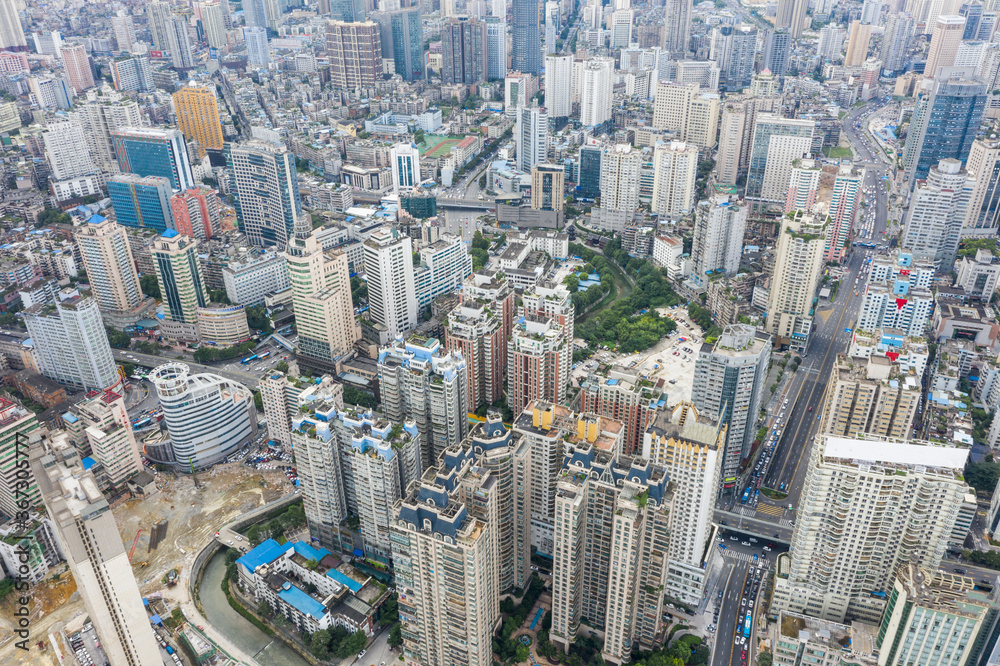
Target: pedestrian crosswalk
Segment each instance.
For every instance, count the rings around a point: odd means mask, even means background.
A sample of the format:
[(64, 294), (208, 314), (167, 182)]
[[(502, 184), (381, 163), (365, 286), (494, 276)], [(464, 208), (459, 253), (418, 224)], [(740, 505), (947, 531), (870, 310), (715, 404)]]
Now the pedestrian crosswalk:
[(723, 556), (729, 559), (746, 563), (753, 563), (753, 554), (729, 550), (723, 551)]
[(791, 520), (786, 518), (782, 518), (779, 522), (780, 525), (788, 527), (788, 526), (792, 526), (792, 522)]

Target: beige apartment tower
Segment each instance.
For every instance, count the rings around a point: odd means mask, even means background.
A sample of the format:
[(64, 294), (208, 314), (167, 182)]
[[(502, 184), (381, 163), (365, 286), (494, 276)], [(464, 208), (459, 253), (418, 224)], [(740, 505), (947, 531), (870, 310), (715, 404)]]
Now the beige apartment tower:
[(786, 342), (802, 348), (807, 347), (812, 324), (812, 302), (817, 290), (822, 270), (826, 231), (830, 219), (826, 215), (798, 211), (784, 215), (782, 219), (774, 272), (772, 276), (767, 313), (766, 331), (782, 339), (775, 344)]
[(126, 230), (115, 222), (102, 218), (97, 223), (91, 222), (77, 228), (75, 237), (92, 291), (103, 311), (130, 312), (142, 303), (143, 297)]
[(563, 211), (565, 202), (564, 189), (565, 172), (563, 168), (557, 165), (545, 164), (538, 164), (532, 168), (531, 207), (535, 210)]
[(844, 62), (845, 67), (858, 67), (863, 64), (866, 60), (871, 37), (872, 25), (856, 20), (851, 23), (849, 40)]
[(900, 373), (892, 360), (885, 355), (873, 355), (867, 358), (854, 358), (842, 355), (837, 359), (822, 415), (821, 432), (835, 436), (856, 437), (866, 434), (904, 439), (910, 436), (921, 393), (921, 386), (918, 378)]
[(963, 37), (965, 25), (965, 17), (953, 15), (939, 15), (933, 30), (924, 71), (927, 78), (936, 76), (939, 68), (953, 66)]

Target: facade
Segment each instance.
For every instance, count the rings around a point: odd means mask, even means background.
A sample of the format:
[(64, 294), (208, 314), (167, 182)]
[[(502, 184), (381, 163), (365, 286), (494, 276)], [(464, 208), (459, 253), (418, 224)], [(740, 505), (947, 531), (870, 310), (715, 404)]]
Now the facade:
[(462, 84), (471, 85), (485, 81), (488, 75), (487, 28), (485, 23), (475, 18), (464, 16), (450, 18), (442, 27), (442, 84)]
[(515, 323), (509, 345), (508, 382), (508, 403), (514, 411), (522, 409), (535, 399), (559, 403), (565, 400), (572, 354), (572, 336), (550, 316), (528, 313)]
[(196, 322), (196, 308), (207, 306), (209, 300), (198, 258), (198, 244), (196, 240), (183, 236), (169, 229), (154, 244), (150, 249), (155, 270), (162, 297), (163, 310), (166, 318), (172, 321), (192, 324)]
[[(580, 105), (580, 123), (586, 127), (600, 125), (610, 120), (612, 114), (614, 61), (609, 58), (590, 58), (585, 60), (579, 73)], [(547, 83), (549, 75), (546, 71)]]
[(327, 49), (331, 65), (331, 82), (334, 88), (345, 91), (353, 91), (374, 85), (382, 77), (382, 50), (380, 28), (374, 21), (352, 22), (333, 21), (327, 25), (326, 36)]
[(565, 169), (557, 165), (539, 164), (532, 169), (531, 207), (536, 210), (562, 211), (565, 206), (564, 182), (565, 178)]
[(97, 173), (97, 169), (89, 153), (82, 124), (74, 117), (61, 122), (53, 122), (47, 125), (43, 138), (46, 153), (51, 169), (50, 173), (52, 180), (60, 181)]
[(383, 227), (374, 232), (364, 243), (365, 268), (369, 293), (370, 315), (373, 321), (386, 327), (390, 338), (394, 338), (416, 327), (418, 316), (415, 279), (414, 275), (411, 238), (400, 235), (396, 229)]
[(222, 150), (224, 140), (214, 88), (207, 86), (187, 85), (172, 95), (178, 127), (187, 140), (197, 142), (199, 157), (205, 157), (207, 149)]
[(538, 164), (547, 162), (549, 142), (549, 126), (547, 108), (534, 107), (517, 107), (516, 114), (515, 136), (517, 149), (516, 159), (517, 168), (524, 173), (530, 173), (533, 167)]
[(749, 152), (746, 197), (771, 201), (784, 201), (787, 194), (791, 168), (793, 162), (807, 156), (812, 149), (815, 121), (783, 118), (778, 115), (769, 113), (758, 113), (755, 118)]
[(978, 132), (985, 108), (987, 93), (986, 84), (973, 79), (964, 79), (957, 74), (952, 78), (942, 76), (928, 83), (931, 89), (922, 91), (917, 99), (910, 131), (903, 154), (903, 166), (912, 188), (917, 181), (927, 178), (929, 171), (943, 159), (950, 158), (965, 162)]
[(788, 29), (790, 34), (793, 39), (797, 39), (801, 38), (805, 25), (808, 4), (807, 0), (779, 0), (777, 10), (775, 25), (775, 29)]
[(830, 221), (826, 216), (799, 211), (783, 217), (777, 251), (777, 256), (767, 310), (767, 331), (782, 340), (778, 344), (793, 344), (803, 349), (807, 348), (812, 324), (813, 303), (819, 284), (823, 263), (823, 249)]
[(831, 224), (829, 228), (824, 253), (824, 261), (840, 261), (847, 253), (847, 245), (861, 201), (861, 196), (865, 174), (865, 170), (848, 165), (842, 165), (835, 179), (830, 206)]
[(631, 215), (639, 206), (638, 189), (640, 168), (644, 160), (644, 155), (627, 144), (617, 144), (603, 149), (601, 156), (600, 181), (601, 209), (625, 212), (627, 219), (631, 219)]
[(86, 390), (117, 389), (121, 381), (110, 347), (97, 300), (74, 288), (66, 288), (58, 294), (56, 304), (35, 305), (25, 311), (24, 320), (34, 346), (34, 354), (41, 374), (59, 383)]
[(539, 76), (542, 63), (538, 0), (513, 0), (512, 5), (512, 70)]
[(120, 128), (111, 133), (112, 142), (120, 171), (124, 174), (134, 174), (140, 176), (156, 176), (168, 179), (173, 190), (195, 188), (194, 179), (183, 134), (179, 130), (167, 129), (137, 128)]
[(18, 13), (18, 4), (13, 0), (1, 0), (0, 5), (0, 49), (9, 49), (21, 51), (26, 50), (27, 44)]
[(412, 143), (401, 143), (393, 146), (390, 152), (391, 165), (393, 177), (394, 192), (398, 194), (400, 191), (407, 192), (411, 191), (419, 186), (421, 181), (420, 170), (420, 159), (419, 150)]
[(205, 306), (197, 308), (195, 323), (197, 324), (198, 338), (201, 343), (222, 347), (228, 347), (249, 340), (251, 335), (244, 305), (227, 305), (215, 303), (211, 303)]
[(949, 158), (940, 160), (937, 166), (930, 169), (925, 182), (918, 183), (909, 207), (902, 247), (912, 253), (915, 259), (925, 259), (933, 262), (939, 270), (947, 272), (952, 270), (956, 258), (962, 230), (975, 184), (959, 160)]
[(407, 81), (414, 81), (424, 78), (423, 44), (421, 22), (421, 11), (419, 7), (407, 7), (396, 10), (371, 12), (369, 19), (376, 22), (380, 25), (380, 38), (383, 58), (392, 58), (394, 62), (394, 72)]
[(504, 79), (507, 73), (507, 68), (506, 13), (503, 17), (495, 16), (485, 18), (487, 29), (487, 80), (499, 80)]
[(897, 329), (909, 336), (923, 336), (928, 329), (934, 308), (934, 297), (931, 286), (936, 269), (932, 262), (925, 260), (916, 260), (909, 252), (897, 252), (884, 258), (878, 257), (873, 260), (869, 278), (857, 323), (859, 329), (869, 331), (888, 329)]
[(992, 236), (1000, 231), (1000, 140), (989, 138), (981, 138), (974, 141), (966, 164), (970, 177), (975, 181), (962, 231), (963, 236)]
[(152, 77), (152, 70), (147, 56), (124, 54), (109, 62), (115, 90), (126, 92), (151, 92), (155, 87)]
[(290, 287), (289, 268), (285, 256), (271, 251), (265, 251), (259, 255), (248, 257), (245, 261), (229, 263), (221, 270), (228, 298), (231, 303), (253, 306), (264, 302), (264, 298), (269, 294), (282, 291)]
[(844, 60), (845, 67), (858, 67), (862, 65), (867, 58), (868, 51), (871, 38), (872, 26), (870, 23), (863, 23), (859, 20), (854, 20), (851, 24), (847, 49)]
[(174, 462), (183, 469), (202, 469), (221, 461), (251, 441), (257, 432), (256, 411), (252, 394), (246, 387), (211, 373), (190, 374), (189, 365), (173, 362), (156, 367), (150, 374), (150, 380), (155, 386), (163, 413)]
[(60, 50), (69, 83), (78, 94), (94, 86), (94, 80), (85, 46), (81, 44), (65, 46)]
[(34, 512), (29, 512), (24, 523), (10, 522), (0, 525), (0, 561), (7, 571), (17, 572), (18, 576), (32, 585), (42, 582), (53, 568), (64, 560), (61, 547), (56, 539), (51, 519)]
[(472, 274), (472, 258), (461, 236), (445, 234), (435, 241), (419, 249), (420, 265), (414, 272), (415, 290), (418, 307), (422, 309), (429, 307), (434, 300), (443, 295), (456, 292), (466, 278)]
[(114, 222), (94, 215), (87, 224), (77, 228), (75, 238), (92, 291), (102, 310), (131, 311), (144, 301), (126, 230)]
[(976, 502), (962, 476), (969, 449), (915, 440), (904, 441), (871, 437), (855, 439), (821, 434), (813, 445), (793, 535), (791, 555), (779, 555), (772, 608), (776, 611), (790, 611), (842, 623), (847, 614), (872, 623), (880, 621), (886, 603), (882, 594), (890, 588), (901, 565), (912, 563), (935, 571), (958, 534), (963, 541), (973, 515), (966, 510)]
[(715, 343), (703, 343), (696, 363), (692, 401), (699, 412), (714, 418), (726, 426), (727, 434), (722, 457), (722, 478), (726, 487), (731, 487), (735, 481), (741, 461), (749, 455), (754, 440), (760, 408), (764, 401), (772, 344), (769, 336), (746, 324), (733, 324), (725, 328), (723, 333)]
[(288, 244), (294, 232), (296, 220), (304, 215), (300, 202), (295, 164), (295, 156), (284, 147), (278, 147), (266, 141), (255, 140), (237, 145), (229, 143), (225, 144), (225, 153), (230, 172), (230, 192), (233, 194), (240, 230), (247, 234), (252, 243), (259, 246), (275, 245), (282, 247)]
[(593, 370), (587, 377), (586, 386), (581, 389), (580, 407), (582, 411), (621, 421), (625, 427), (623, 450), (627, 455), (639, 455), (642, 449), (643, 436), (657, 414), (657, 410), (665, 403), (662, 385), (646, 386), (638, 374), (616, 365), (602, 375)]
[(218, 199), (212, 190), (201, 188), (182, 191), (173, 195), (170, 199), (170, 203), (173, 216), (175, 230), (180, 234), (200, 240), (207, 240), (221, 234), (221, 223)]
[(21, 484), (25, 481), (20, 473), (18, 464), (24, 457), (25, 436), (30, 436), (39, 426), (35, 414), (14, 401), (0, 396), (0, 513), (7, 516), (17, 516), (24, 508), (33, 509), (42, 505), (42, 498), (35, 478), (28, 478), (26, 487)]
[(122, 539), (107, 501), (99, 489), (92, 473), (84, 471), (64, 433), (43, 438), (35, 434), (29, 453), (29, 461), (56, 533), (89, 616), (109, 660), (119, 664), (158, 666), (162, 659)]
[(100, 464), (109, 484), (116, 488), (123, 488), (125, 481), (143, 470), (142, 459), (122, 394), (108, 390), (103, 392), (91, 391), (84, 400), (73, 405), (68, 413), (63, 415), (67, 430), (73, 434), (77, 451), (89, 451), (89, 457)]
[(813, 159), (804, 159), (793, 162), (790, 175), (788, 191), (784, 208), (785, 214), (799, 210), (809, 211), (816, 202), (822, 170)]
[(674, 219), (685, 216), (692, 211), (694, 205), (695, 183), (697, 175), (698, 150), (695, 146), (672, 140), (669, 144), (656, 146), (653, 158), (654, 177), (651, 208), (651, 212), (657, 213), (661, 219)]
[(249, 64), (258, 67), (267, 67), (271, 61), (270, 46), (266, 28), (258, 27), (244, 27), (243, 32), (244, 43), (246, 45)]
[(568, 117), (572, 112), (573, 99), (572, 94), (574, 56), (570, 54), (564, 55), (550, 54), (545, 57), (545, 100), (547, 109), (552, 118)]
[(699, 287), (706, 289), (711, 275), (720, 272), (734, 274), (739, 269), (748, 212), (747, 207), (739, 198), (735, 186), (716, 185), (710, 198), (699, 202), (695, 211), (695, 221), (691, 257), (691, 281)]
[(701, 92), (699, 84), (678, 84), (662, 82), (657, 84), (654, 102), (653, 128), (672, 131), (677, 133), (676, 139), (697, 146), (702, 149), (712, 148), (716, 143), (719, 114), (719, 94), (709, 92)]
[(137, 228), (147, 228), (162, 232), (173, 229), (175, 225), (170, 200), (172, 192), (170, 182), (167, 178), (155, 176), (140, 176), (132, 174), (120, 174), (106, 178), (109, 197), (114, 207), (117, 222), (124, 227)]
[(932, 31), (924, 72), (930, 76), (936, 76), (940, 67), (950, 67), (954, 65), (956, 56), (964, 35), (966, 21), (963, 17), (954, 15), (939, 15)]

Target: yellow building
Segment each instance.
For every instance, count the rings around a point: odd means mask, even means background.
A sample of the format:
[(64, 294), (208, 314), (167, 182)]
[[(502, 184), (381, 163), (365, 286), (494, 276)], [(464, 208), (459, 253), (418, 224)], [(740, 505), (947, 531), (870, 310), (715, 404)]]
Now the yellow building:
[(198, 142), (198, 157), (205, 157), (206, 149), (221, 150), (223, 146), (223, 133), (219, 115), (218, 106), (214, 90), (209, 86), (202, 87), (192, 83), (173, 94), (173, 98), (178, 128), (182, 131), (186, 139)]

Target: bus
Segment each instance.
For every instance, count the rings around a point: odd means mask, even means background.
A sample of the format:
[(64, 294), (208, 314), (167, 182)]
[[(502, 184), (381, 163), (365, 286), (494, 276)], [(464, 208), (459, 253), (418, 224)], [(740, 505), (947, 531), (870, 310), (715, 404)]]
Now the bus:
[(751, 633), (751, 628), (752, 622), (751, 613), (747, 612), (745, 619), (744, 629), (743, 630), (743, 634), (745, 637), (749, 637)]
[(266, 351), (258, 355), (258, 359), (264, 359), (270, 356), (272, 352), (270, 351)]
[(259, 358), (258, 357), (257, 355), (252, 355), (242, 359), (241, 363), (245, 365), (246, 365)]
[(140, 429), (152, 424), (152, 420), (147, 417), (137, 421), (133, 423), (133, 428)]
[(740, 500), (742, 504), (746, 504), (749, 498), (750, 489), (748, 488), (746, 489), (745, 489), (743, 494), (741, 500)]

